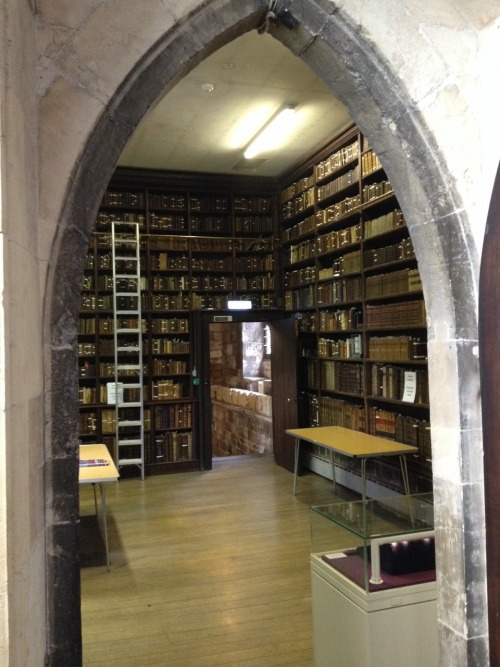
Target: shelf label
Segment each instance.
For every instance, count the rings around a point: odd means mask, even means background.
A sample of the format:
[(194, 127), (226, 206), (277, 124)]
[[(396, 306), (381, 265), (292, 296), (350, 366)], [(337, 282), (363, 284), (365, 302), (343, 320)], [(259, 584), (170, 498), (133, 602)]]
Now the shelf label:
[[(117, 401), (117, 393), (118, 395), (118, 403), (123, 403), (123, 383), (109, 382), (111, 383), (107, 383), (107, 403), (110, 404), (116, 405)], [(117, 391), (115, 390), (117, 386)]]
[(417, 374), (415, 371), (404, 371), (404, 391), (402, 399), (403, 402), (414, 402), (416, 396)]

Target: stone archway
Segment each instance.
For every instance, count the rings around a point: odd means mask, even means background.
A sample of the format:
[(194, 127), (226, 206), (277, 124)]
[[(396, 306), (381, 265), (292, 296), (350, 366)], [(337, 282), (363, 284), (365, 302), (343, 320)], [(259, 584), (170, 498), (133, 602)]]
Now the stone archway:
[[(476, 466), (482, 450), (471, 434), (480, 428), (480, 414), (475, 409), (479, 384), (476, 353), (477, 337), (474, 279), (478, 260), (470, 257), (472, 245), (460, 214), (460, 198), (449, 185), (450, 179), (440, 166), (439, 151), (401, 83), (373, 45), (342, 12), (334, 11), (329, 3), (305, 0), (292, 6), (300, 27), (293, 31), (278, 27), (274, 35), (307, 63), (344, 103), (381, 157), (405, 213), (420, 264), (429, 319), (431, 383), (438, 555), (441, 589), (439, 602), (440, 636), (452, 664), (487, 664), (484, 550), (477, 546), (484, 544), (484, 518), (481, 483), (456, 462), (450, 475), (449, 462), (466, 458)], [(100, 115), (70, 179), (53, 253), (55, 259), (49, 279), (47, 337), (51, 346), (47, 376), (57, 391), (48, 391), (48, 442), (47, 505), (52, 522), (48, 527), (47, 583), (50, 665), (80, 664), (81, 652), (79, 605), (79, 573), (76, 558), (77, 403), (76, 324), (83, 261), (98, 205), (120, 153), (130, 134), (156, 97), (213, 50), (261, 23), (265, 10), (260, 0), (216, 0), (206, 3), (152, 46), (149, 55), (138, 60)], [(447, 378), (447, 394), (442, 393), (441, 377)]]

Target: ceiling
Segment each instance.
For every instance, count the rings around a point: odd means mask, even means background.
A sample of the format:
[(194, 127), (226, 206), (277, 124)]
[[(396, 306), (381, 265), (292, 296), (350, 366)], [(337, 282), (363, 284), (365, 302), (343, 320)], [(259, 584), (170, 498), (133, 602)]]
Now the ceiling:
[[(119, 166), (172, 170), (276, 177), (298, 162), (350, 121), (347, 110), (305, 64), (271, 35), (252, 30), (228, 44), (203, 61), (155, 104), (141, 122), (126, 146), (119, 161)], [(250, 160), (243, 159), (243, 149), (275, 112), (285, 105), (296, 105), (295, 126), (281, 147)]]

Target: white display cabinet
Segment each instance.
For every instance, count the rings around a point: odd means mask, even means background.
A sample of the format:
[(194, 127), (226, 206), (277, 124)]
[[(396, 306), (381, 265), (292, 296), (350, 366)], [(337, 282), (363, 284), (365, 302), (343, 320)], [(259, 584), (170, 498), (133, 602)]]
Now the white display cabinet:
[(436, 593), (434, 554), (432, 494), (414, 496), (394, 496), (384, 499), (335, 503), (311, 508), (311, 529), (312, 547), (311, 562), (315, 663), (317, 667), (386, 667), (390, 665), (401, 667), (438, 667), (438, 653)]

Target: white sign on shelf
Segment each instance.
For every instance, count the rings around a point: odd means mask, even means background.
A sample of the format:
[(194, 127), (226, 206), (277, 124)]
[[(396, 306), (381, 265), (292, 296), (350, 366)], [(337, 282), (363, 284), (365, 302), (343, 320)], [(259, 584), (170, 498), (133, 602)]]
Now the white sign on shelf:
[(404, 391), (402, 401), (407, 402), (415, 402), (417, 383), (417, 373), (414, 371), (404, 371)]
[[(118, 396), (118, 403), (123, 403), (123, 383), (108, 382), (107, 385), (107, 403), (110, 404), (116, 405), (117, 401), (117, 394)], [(117, 391), (115, 390), (117, 386)]]

